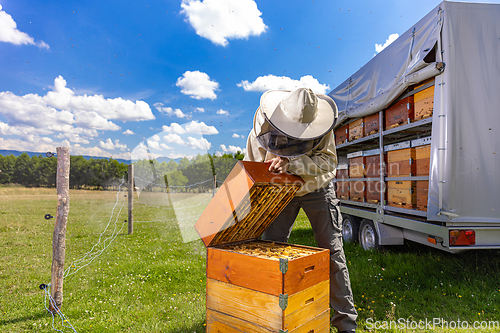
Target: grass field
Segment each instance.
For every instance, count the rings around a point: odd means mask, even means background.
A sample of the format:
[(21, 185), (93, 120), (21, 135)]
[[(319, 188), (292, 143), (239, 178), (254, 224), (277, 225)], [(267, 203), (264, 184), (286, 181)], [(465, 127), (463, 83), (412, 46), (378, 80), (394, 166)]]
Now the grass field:
[[(41, 283), (50, 283), (53, 219), (45, 221), (44, 214), (56, 215), (56, 193), (54, 189), (28, 189), (14, 186), (0, 187), (0, 332), (55, 332), (54, 328), (66, 332), (205, 332), (205, 248), (200, 240), (185, 243), (179, 226), (173, 216), (173, 209), (164, 205), (167, 201), (165, 194), (158, 193), (148, 197), (144, 192), (134, 204), (134, 234), (127, 235), (127, 211), (125, 194), (109, 191), (71, 191), (66, 244), (66, 266), (69, 270), (64, 282), (64, 297), (62, 312), (74, 329), (62, 326), (59, 318), (53, 322), (44, 305), (44, 292), (38, 288)], [(453, 255), (411, 243), (380, 252), (364, 252), (356, 244), (344, 244), (356, 306), (359, 312), (358, 331), (385, 332), (413, 331), (442, 332), (470, 331), (474, 322), (500, 321), (500, 251), (476, 251)], [(289, 242), (315, 246), (313, 234), (306, 217), (300, 214)], [(438, 318), (448, 321), (448, 328), (422, 329), (414, 326), (426, 320), (431, 323)], [(376, 329), (391, 321), (402, 322), (411, 329)], [(172, 197), (180, 205), (190, 206), (190, 198)], [(193, 198), (192, 206), (201, 206), (201, 198)], [(498, 332), (499, 328), (479, 330), (483, 332)]]

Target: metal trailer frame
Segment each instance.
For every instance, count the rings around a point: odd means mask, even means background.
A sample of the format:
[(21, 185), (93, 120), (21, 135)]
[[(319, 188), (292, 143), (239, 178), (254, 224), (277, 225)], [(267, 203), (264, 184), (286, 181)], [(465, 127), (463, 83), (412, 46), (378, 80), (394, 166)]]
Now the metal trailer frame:
[[(473, 249), (500, 249), (500, 226), (495, 224), (472, 222), (470, 224), (436, 221), (429, 220), (428, 212), (424, 211), (394, 207), (386, 205), (384, 198), (386, 188), (385, 182), (393, 180), (408, 181), (430, 180), (428, 176), (394, 177), (387, 177), (382, 175), (378, 178), (357, 178), (337, 179), (333, 182), (370, 181), (379, 181), (383, 184), (380, 197), (380, 204), (374, 204), (341, 199), (341, 213), (362, 219), (366, 219), (373, 222), (377, 236), (379, 246), (404, 244), (404, 240), (409, 240), (452, 253), (457, 253)], [(431, 132), (431, 128), (434, 117), (441, 117), (435, 113), (431, 117), (383, 131), (383, 111), (379, 111), (379, 132), (350, 142), (337, 145), (337, 150), (350, 152), (358, 150), (362, 147), (378, 145), (381, 166), (385, 167), (384, 156), (384, 143), (393, 143), (395, 139), (389, 139), (393, 136), (398, 143), (403, 138), (407, 140), (425, 137)], [(476, 240), (475, 245), (465, 246), (449, 246), (449, 230), (475, 230)], [(432, 86), (435, 82), (431, 82), (399, 97), (396, 101), (400, 100)]]

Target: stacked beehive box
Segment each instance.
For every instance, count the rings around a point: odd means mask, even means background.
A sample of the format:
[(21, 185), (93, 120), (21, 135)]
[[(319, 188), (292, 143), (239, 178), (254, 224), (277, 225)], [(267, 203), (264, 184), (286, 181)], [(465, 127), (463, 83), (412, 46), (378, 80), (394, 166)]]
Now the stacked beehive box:
[[(413, 140), (411, 144), (413, 149), (415, 150), (415, 170), (416, 176), (429, 176), (430, 160), (431, 137), (427, 137), (421, 139)], [(416, 182), (416, 207), (418, 210), (427, 211), (428, 193), (428, 188), (429, 180), (420, 180)]]
[[(349, 175), (351, 180), (349, 184), (349, 194), (350, 200), (361, 202), (366, 202), (366, 181), (359, 179), (365, 177), (365, 156), (363, 156), (363, 151), (360, 151), (352, 153), (346, 155), (349, 161)], [(359, 178), (357, 180), (353, 180), (353, 178)]]
[(364, 126), (363, 130), (364, 132), (364, 136), (368, 136), (379, 132), (379, 113), (377, 113), (364, 117)]
[(349, 141), (349, 124), (347, 124), (342, 126), (341, 126), (334, 131), (335, 143), (337, 145), (341, 144), (346, 143)]
[(349, 166), (346, 164), (339, 164), (337, 167), (336, 180), (337, 178), (336, 185), (336, 194), (337, 198), (345, 200), (349, 200), (349, 181), (348, 183), (349, 175)]
[(329, 251), (317, 248), (262, 241), (257, 239), (290, 201), (303, 182), (301, 178), (288, 174), (275, 174), (268, 171), (269, 164), (263, 163), (239, 161), (230, 173), (195, 225), (196, 229), (207, 248), (207, 332), (329, 332)]
[(363, 128), (364, 130), (364, 118), (361, 118), (349, 123), (349, 141), (353, 141), (357, 139), (362, 138), (364, 135)]
[[(409, 141), (408, 141), (385, 146), (384, 149), (387, 154), (387, 177), (409, 177), (415, 175), (415, 166), (414, 162), (415, 158), (415, 150), (411, 148), (411, 142)], [(402, 208), (411, 209), (415, 208), (416, 204), (416, 181), (387, 181), (387, 203), (388, 205)]]
[[(380, 177), (381, 173), (383, 174), (383, 165), (381, 168), (380, 159), (380, 149), (373, 149), (362, 152), (365, 157), (366, 168), (365, 166), (365, 174), (366, 178), (375, 178)], [(380, 181), (375, 181), (371, 180), (366, 182), (366, 202), (370, 203), (375, 204), (379, 203), (381, 198), (380, 194), (382, 190), (382, 186)]]
[[(423, 119), (432, 116), (433, 111), (434, 97), (434, 85), (432, 85), (425, 89), (414, 94), (414, 115), (415, 121)], [(434, 78), (432, 78), (415, 87), (417, 89), (434, 81)]]
[(406, 124), (410, 123), (414, 121), (414, 96), (412, 95), (395, 102), (385, 110), (385, 128), (386, 130)]

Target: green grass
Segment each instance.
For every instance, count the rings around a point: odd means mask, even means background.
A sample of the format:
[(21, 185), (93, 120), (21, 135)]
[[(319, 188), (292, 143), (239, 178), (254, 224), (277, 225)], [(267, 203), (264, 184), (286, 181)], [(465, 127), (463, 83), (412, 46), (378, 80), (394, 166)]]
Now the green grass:
[[(453, 255), (418, 244), (409, 242), (403, 246), (392, 247), (381, 251), (364, 251), (356, 244), (344, 244), (344, 250), (346, 255), (355, 302), (358, 313), (358, 324), (360, 329), (375, 328), (375, 322), (378, 321), (377, 327), (382, 327), (384, 320), (389, 325), (391, 321), (395, 321), (393, 327), (413, 327), (421, 322), (443, 319), (448, 322), (448, 328), (452, 325), (452, 321), (456, 324), (466, 321), (472, 328), (473, 322), (493, 321), (500, 322), (500, 251), (492, 250), (471, 251)], [(294, 227), (290, 242), (316, 246), (314, 235), (305, 216), (300, 216)], [(457, 329), (443, 329), (437, 325), (430, 329), (416, 329), (415, 332), (429, 331), (455, 332)], [(397, 332), (401, 329), (376, 330), (372, 332)], [(485, 329), (480, 332), (500, 332), (498, 325), (496, 329)], [(403, 319), (404, 325), (397, 321)]]
[[(134, 203), (134, 234), (127, 235), (126, 198), (121, 194), (114, 212), (115, 218), (123, 202), (126, 202), (117, 220), (109, 218), (117, 197), (117, 192), (91, 191), (70, 191), (71, 200), (66, 243), (66, 264), (73, 272), (64, 281), (64, 298), (62, 311), (77, 332), (205, 332), (205, 248), (200, 240), (184, 243), (179, 227), (175, 221), (172, 209), (164, 206), (167, 201), (166, 194), (156, 193), (153, 198), (141, 194), (141, 202), (151, 204)], [(410, 243), (380, 252), (365, 252), (354, 244), (346, 244), (345, 249), (355, 301), (359, 314), (358, 322), (360, 333), (372, 322), (405, 319), (416, 321), (437, 318), (453, 321), (467, 321), (471, 326), (474, 321), (500, 320), (500, 251), (476, 251), (453, 255)], [(38, 288), (40, 284), (50, 282), (52, 247), (53, 219), (46, 221), (43, 216), (48, 213), (56, 215), (56, 194), (54, 189), (28, 189), (20, 187), (0, 187), (0, 284), (0, 332), (53, 332), (52, 319), (44, 308), (44, 292)], [(289, 242), (315, 246), (313, 233), (304, 214), (300, 214)], [(81, 258), (97, 243), (108, 222), (109, 226), (95, 250), (107, 248), (87, 266), (70, 267), (72, 262)], [(103, 240), (124, 226), (112, 242)], [(65, 332), (73, 332), (56, 321), (54, 327)], [(400, 330), (375, 330), (371, 332), (395, 332)], [(458, 331), (438, 329), (438, 333)], [(189, 205), (189, 198), (181, 202)], [(499, 330), (483, 330), (483, 332), (495, 332)]]

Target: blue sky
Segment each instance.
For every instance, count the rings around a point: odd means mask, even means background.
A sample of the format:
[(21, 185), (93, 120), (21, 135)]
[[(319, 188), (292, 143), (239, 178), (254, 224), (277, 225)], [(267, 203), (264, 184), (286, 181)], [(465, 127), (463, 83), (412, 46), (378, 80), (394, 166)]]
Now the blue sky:
[(41, 152), (53, 151), (60, 146), (69, 146), (72, 155), (88, 155), (130, 159), (131, 153), (147, 146), (153, 155), (177, 158), (207, 152), (219, 154), (244, 150), (247, 136), (252, 127), (253, 116), (263, 92), (270, 89), (291, 89), (305, 85), (318, 93), (328, 93), (366, 63), (389, 42), (403, 33), (441, 2), (432, 0), (411, 1), (373, 0), (348, 1), (318, 0), (228, 0), (76, 1), (0, 0), (0, 149)]

